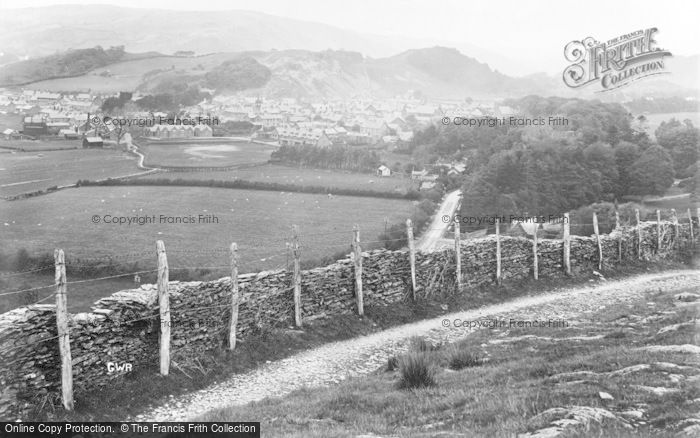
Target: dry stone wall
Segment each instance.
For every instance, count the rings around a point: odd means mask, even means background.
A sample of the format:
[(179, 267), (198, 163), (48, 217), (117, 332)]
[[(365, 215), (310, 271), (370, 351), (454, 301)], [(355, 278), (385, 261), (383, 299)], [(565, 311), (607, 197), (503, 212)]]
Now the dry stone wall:
[[(150, 367), (157, 373), (158, 357), (159, 312), (156, 285), (145, 285), (137, 289), (121, 291), (95, 302), (92, 312), (70, 315), (70, 337), (75, 393), (115, 384), (125, 375), (123, 371), (109, 372), (109, 364), (131, 364), (132, 368)], [(13, 310), (0, 316), (0, 419), (11, 420), (22, 418), (30, 407), (48, 400), (56, 400), (60, 392), (60, 366), (54, 305), (34, 305)], [(169, 283), (171, 316), (172, 359), (177, 362), (179, 358), (226, 346), (231, 313), (230, 277), (206, 282), (173, 282)], [(294, 322), (292, 275), (284, 270), (239, 275), (240, 295), (238, 338), (243, 340), (254, 329), (266, 326), (292, 326)], [(354, 264), (349, 258), (328, 266), (302, 271), (302, 314), (305, 321), (355, 312)], [(411, 280), (408, 250), (363, 252), (363, 285), (365, 306), (389, 306), (411, 297)], [(610, 268), (621, 260), (641, 258), (647, 260), (657, 257), (672, 258), (689, 239), (689, 224), (679, 225), (677, 234), (673, 224), (665, 222), (661, 228), (661, 248), (656, 248), (656, 223), (642, 223), (642, 245), (637, 253), (637, 233), (634, 227), (623, 228), (601, 238), (605, 260), (603, 268)], [(416, 255), (417, 296), (421, 299), (437, 300), (455, 291), (455, 265), (453, 249)], [(469, 293), (469, 288), (496, 281), (496, 244), (495, 235), (484, 238), (462, 242), (462, 281), (466, 288), (460, 293)], [(501, 237), (503, 282), (532, 276), (533, 257), (531, 240), (519, 237)], [(598, 269), (598, 254), (595, 237), (571, 236), (571, 263), (573, 273)], [(539, 276), (564, 276), (562, 241), (545, 239), (538, 242)]]

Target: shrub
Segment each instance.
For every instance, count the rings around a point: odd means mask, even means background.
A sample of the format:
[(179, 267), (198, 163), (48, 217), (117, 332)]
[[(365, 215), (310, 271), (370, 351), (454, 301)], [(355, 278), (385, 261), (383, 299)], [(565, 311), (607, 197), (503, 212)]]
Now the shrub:
[(436, 385), (435, 375), (436, 369), (429, 357), (426, 353), (413, 352), (405, 355), (399, 360), (400, 375), (399, 388), (404, 389), (412, 389), (426, 387), (432, 387)]
[(450, 369), (455, 370), (459, 370), (464, 368), (471, 367), (479, 366), (483, 363), (483, 359), (479, 356), (465, 349), (455, 349), (450, 352), (448, 359), (448, 365)]

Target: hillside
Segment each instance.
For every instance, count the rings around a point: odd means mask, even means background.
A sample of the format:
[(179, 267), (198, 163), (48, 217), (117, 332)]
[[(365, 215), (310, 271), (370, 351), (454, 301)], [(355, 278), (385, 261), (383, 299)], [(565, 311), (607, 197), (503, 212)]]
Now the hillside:
[(156, 51), (171, 54), (178, 50), (191, 50), (199, 54), (253, 50), (287, 49), (300, 48), (317, 51), (329, 48), (355, 50), (364, 53), (376, 53), (373, 48), (385, 53), (395, 53), (399, 51), (387, 43), (350, 31), (323, 24), (285, 18), (257, 12), (238, 10), (216, 11), (184, 11), (128, 8), (109, 5), (57, 5), (45, 7), (15, 9), (7, 13), (0, 14), (0, 52), (11, 53), (22, 56), (44, 56), (71, 48), (87, 48), (99, 45), (104, 47), (124, 45), (128, 52)]
[(493, 70), (490, 66), (451, 48), (435, 47), (410, 50), (388, 58), (369, 58), (356, 52), (327, 50), (319, 52), (300, 50), (232, 52), (210, 54), (201, 56), (169, 56), (158, 54), (134, 54), (126, 53), (109, 63), (100, 62), (88, 69), (89, 64), (79, 63), (68, 72), (64, 70), (34, 68), (47, 65), (64, 65), (75, 56), (75, 51), (15, 63), (0, 67), (0, 85), (23, 83), (36, 79), (28, 88), (58, 91), (86, 91), (111, 92), (124, 91), (159, 92), (179, 82), (216, 90), (220, 94), (244, 91), (252, 95), (263, 95), (268, 97), (327, 98), (345, 98), (370, 95), (388, 97), (416, 90), (431, 98), (461, 99), (466, 97), (519, 96), (532, 93), (547, 93), (557, 89), (566, 94), (568, 89), (547, 75), (534, 75), (524, 78), (513, 78)]
[(494, 69), (489, 65), (454, 48), (440, 47), (413, 49), (388, 57), (372, 58), (355, 51), (339, 50), (314, 51), (297, 49), (283, 50), (223, 52), (205, 54), (167, 55), (156, 52), (131, 53), (118, 46), (107, 49), (98, 46), (88, 49), (70, 50), (46, 56), (0, 65), (0, 86), (23, 85), (37, 90), (110, 92), (127, 91), (162, 92), (178, 84), (187, 84), (216, 90), (217, 94), (243, 93), (255, 96), (321, 99), (343, 99), (360, 96), (390, 97), (416, 90), (431, 99), (450, 99), (504, 97), (520, 97), (532, 94), (591, 98), (620, 102), (642, 97), (684, 97), (698, 95), (698, 56), (669, 58), (667, 62), (670, 73), (651, 78), (609, 93), (598, 93), (595, 87), (572, 89), (565, 86), (559, 77), (542, 73), (519, 77), (508, 76)]

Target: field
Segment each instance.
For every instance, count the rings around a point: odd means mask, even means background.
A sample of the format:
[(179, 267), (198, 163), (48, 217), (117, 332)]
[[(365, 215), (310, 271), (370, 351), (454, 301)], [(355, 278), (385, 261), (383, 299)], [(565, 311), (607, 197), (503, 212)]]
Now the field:
[(23, 116), (18, 114), (0, 112), (0, 132), (1, 132), (8, 128), (20, 131), (22, 130), (23, 122)]
[(397, 192), (404, 193), (413, 188), (417, 188), (415, 182), (405, 177), (395, 176), (382, 178), (371, 174), (349, 173), (331, 170), (299, 168), (270, 164), (265, 164), (249, 168), (211, 172), (172, 172), (158, 173), (145, 176), (138, 179), (158, 179), (217, 180), (230, 181), (238, 179), (248, 181), (299, 185), (300, 186), (309, 186), (332, 187), (342, 189), (372, 190), (382, 192)]
[(42, 189), (54, 186), (73, 184), (79, 179), (89, 179), (93, 180), (128, 175), (138, 172), (135, 157), (113, 149), (81, 149), (75, 150), (36, 152), (17, 152), (0, 154), (0, 196), (10, 196)]
[(678, 215), (683, 217), (685, 220), (687, 217), (687, 209), (690, 208), (693, 215), (696, 215), (696, 208), (700, 207), (700, 202), (694, 201), (690, 195), (687, 196), (683, 195), (681, 196), (670, 197), (663, 199), (644, 201), (641, 203), (646, 207), (656, 209), (665, 210), (676, 209)]
[[(138, 269), (150, 269), (155, 266), (155, 240), (162, 239), (166, 246), (171, 272), (190, 268), (205, 267), (220, 277), (227, 275), (229, 262), (228, 251), (230, 243), (237, 242), (239, 246), (241, 272), (252, 272), (265, 269), (286, 268), (290, 262), (286, 244), (290, 239), (292, 223), (299, 226), (302, 263), (349, 251), (353, 224), (359, 224), (364, 242), (374, 241), (387, 225), (403, 222), (413, 211), (413, 202), (399, 200), (224, 189), (177, 187), (86, 187), (65, 190), (44, 196), (16, 201), (4, 201), (0, 207), (0, 225), (3, 229), (0, 246), (5, 254), (12, 254), (24, 247), (33, 255), (51, 253), (54, 248), (63, 248), (70, 263), (82, 263), (112, 256), (117, 262), (131, 266), (138, 262)], [(143, 225), (106, 223), (105, 215), (116, 217), (140, 216), (173, 217), (194, 217), (199, 221), (199, 215), (215, 215), (219, 223), (168, 224), (148, 223)], [(108, 295), (118, 289), (105, 290), (95, 284), (95, 294), (87, 293), (82, 304), (89, 305), (101, 295)], [(53, 283), (53, 277), (48, 276), (27, 279), (29, 288)], [(99, 218), (99, 223), (92, 223), (94, 214)]]
[(77, 149), (82, 147), (80, 140), (61, 140), (57, 139), (48, 141), (44, 140), (10, 140), (0, 139), (0, 148), (31, 152), (36, 151), (47, 151), (62, 150)]
[(160, 143), (152, 142), (140, 146), (140, 150), (146, 156), (145, 165), (150, 166), (199, 167), (224, 167), (267, 162), (274, 147), (250, 142), (219, 140), (214, 138), (203, 141), (195, 140), (185, 143), (174, 142), (170, 143)]
[[(88, 91), (100, 93), (109, 93), (123, 91), (133, 91), (143, 82), (145, 74), (158, 70), (162, 73), (172, 72), (185, 72), (189, 74), (201, 74), (205, 71), (229, 59), (239, 55), (233, 54), (223, 54), (219, 53), (198, 57), (183, 57), (163, 56), (120, 62), (96, 69), (84, 75), (72, 78), (65, 78), (41, 81), (25, 86), (25, 88), (37, 90), (60, 91)], [(109, 76), (100, 76), (105, 72), (109, 72)], [(199, 65), (203, 66), (206, 70), (199, 69)]]

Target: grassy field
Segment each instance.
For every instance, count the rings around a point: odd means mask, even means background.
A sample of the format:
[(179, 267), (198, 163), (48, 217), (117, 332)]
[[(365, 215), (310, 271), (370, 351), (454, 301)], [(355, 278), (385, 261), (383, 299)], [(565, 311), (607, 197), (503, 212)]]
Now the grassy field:
[[(456, 345), (436, 346), (417, 338), (410, 352), (369, 376), (354, 378), (328, 388), (299, 390), (287, 396), (211, 412), (200, 417), (197, 421), (260, 421), (266, 436), (302, 437), (402, 436), (418, 437), (451, 436), (512, 436), (551, 427), (552, 421), (567, 418), (569, 423), (580, 421), (579, 426), (570, 427), (560, 436), (651, 437), (672, 436), (679, 428), (692, 425), (696, 415), (700, 390), (696, 384), (699, 371), (697, 357), (689, 353), (649, 352), (634, 347), (645, 345), (670, 345), (697, 344), (696, 306), (678, 306), (671, 293), (658, 291), (632, 302), (615, 305), (579, 318), (569, 327), (550, 330), (544, 335), (531, 328), (498, 328), (478, 330)], [(585, 422), (586, 409), (597, 409), (602, 420)]]
[(406, 193), (411, 188), (417, 189), (417, 184), (409, 178), (391, 176), (384, 178), (369, 174), (349, 173), (332, 170), (299, 168), (270, 164), (266, 164), (249, 168), (211, 172), (167, 172), (148, 175), (138, 179), (158, 179), (217, 180), (229, 181), (238, 179), (242, 180), (260, 182), (288, 184), (308, 186), (333, 187), (343, 189), (374, 190), (373, 191)]
[[(286, 244), (290, 237), (292, 223), (299, 227), (302, 262), (306, 263), (336, 254), (349, 252), (353, 225), (358, 223), (367, 246), (389, 225), (402, 222), (413, 212), (413, 202), (399, 200), (224, 189), (176, 187), (83, 187), (76, 189), (69, 189), (43, 196), (15, 201), (4, 201), (0, 207), (1, 246), (3, 253), (12, 254), (24, 247), (33, 255), (53, 252), (54, 248), (63, 248), (70, 263), (79, 264), (111, 257), (120, 264), (139, 265), (133, 269), (150, 269), (155, 266), (154, 243), (160, 238), (165, 242), (172, 274), (176, 278), (178, 271), (198, 267), (206, 267), (201, 276), (225, 277), (229, 270), (228, 248), (231, 242), (238, 242), (242, 272), (252, 272), (265, 269), (286, 268), (290, 262)], [(155, 216), (158, 223), (161, 217), (194, 217), (198, 220), (200, 215), (216, 215), (219, 223), (169, 224), (120, 225), (105, 222), (104, 216)], [(53, 284), (50, 270), (47, 275), (19, 278), (3, 289), (16, 290)], [(99, 297), (116, 292), (117, 288), (106, 288), (95, 283), (92, 293), (71, 302), (84, 308)], [(94, 214), (100, 219), (100, 224), (91, 222)], [(132, 278), (127, 277), (124, 284), (129, 285)]]
[[(144, 80), (147, 73), (158, 71), (162, 74), (166, 74), (170, 71), (191, 74), (202, 74), (203, 70), (199, 69), (200, 65), (207, 70), (221, 63), (239, 55), (233, 54), (218, 53), (199, 57), (184, 57), (162, 56), (120, 62), (96, 69), (80, 77), (56, 79), (36, 82), (24, 87), (29, 89), (55, 91), (89, 91), (100, 93), (107, 93), (123, 91), (134, 91)], [(101, 76), (106, 72), (110, 74), (106, 76)]]
[(75, 149), (82, 148), (81, 140), (64, 140), (60, 139), (52, 140), (10, 140), (0, 139), (0, 148), (6, 148), (21, 151), (27, 151), (31, 152), (36, 151), (49, 151)]
[(72, 150), (37, 152), (19, 152), (0, 155), (0, 196), (8, 196), (74, 183), (79, 179), (88, 179), (95, 180), (132, 174), (138, 172), (135, 157), (113, 149), (80, 149)]
[(690, 208), (693, 216), (696, 214), (696, 208), (700, 206), (700, 202), (693, 200), (691, 196), (683, 196), (681, 197), (676, 197), (665, 199), (647, 201), (643, 201), (642, 204), (646, 207), (653, 209), (668, 210), (673, 208), (677, 210), (678, 215), (687, 220), (687, 209)]
[(184, 143), (177, 142), (169, 143), (150, 142), (142, 144), (139, 149), (145, 156), (145, 165), (150, 166), (204, 167), (224, 167), (267, 162), (274, 147), (249, 142), (211, 139), (204, 141), (194, 139), (190, 142)]
[(20, 131), (22, 130), (23, 122), (23, 116), (19, 114), (8, 113), (4, 113), (0, 112), (0, 132), (8, 128)]

